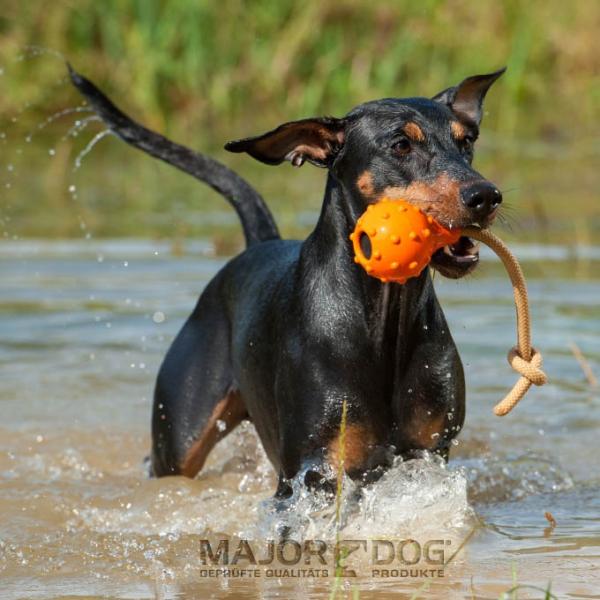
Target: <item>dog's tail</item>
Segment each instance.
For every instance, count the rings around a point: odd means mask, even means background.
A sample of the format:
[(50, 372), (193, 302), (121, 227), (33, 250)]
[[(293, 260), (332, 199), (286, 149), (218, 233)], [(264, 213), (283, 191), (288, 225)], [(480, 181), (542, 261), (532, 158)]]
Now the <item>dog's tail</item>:
[(272, 215), (261, 196), (248, 182), (224, 165), (215, 160), (193, 151), (186, 147), (173, 142), (165, 137), (146, 128), (133, 120), (116, 107), (94, 84), (82, 76), (68, 64), (71, 81), (110, 130), (127, 143), (145, 152), (174, 166), (207, 184), (225, 197), (235, 209), (241, 221), (247, 246), (271, 239), (278, 239), (280, 235)]

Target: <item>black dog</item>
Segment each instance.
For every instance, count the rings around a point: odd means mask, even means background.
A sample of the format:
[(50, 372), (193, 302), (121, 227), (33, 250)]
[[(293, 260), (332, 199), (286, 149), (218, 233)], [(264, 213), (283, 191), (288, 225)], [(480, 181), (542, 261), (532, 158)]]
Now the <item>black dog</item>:
[[(94, 85), (71, 70), (72, 80), (109, 127), (125, 141), (191, 174), (220, 191), (235, 206), (243, 226), (248, 248), (228, 263), (205, 288), (194, 311), (171, 346), (157, 377), (153, 418), (152, 468), (154, 475), (197, 475), (213, 445), (244, 419), (251, 419), (270, 459), (279, 474), (278, 496), (290, 494), (289, 480), (303, 470), (307, 484), (325, 483), (340, 455), (339, 430), (343, 400), (347, 401), (348, 413), (343, 464), (351, 477), (364, 480), (378, 474), (396, 454), (408, 456), (415, 450), (428, 449), (447, 457), (450, 443), (464, 425), (466, 387), (460, 358), (437, 300), (428, 270), (405, 284), (381, 283), (355, 264), (349, 235), (367, 205), (383, 197), (407, 199), (448, 227), (489, 226), (502, 199), (500, 192), (470, 166), (486, 93), (502, 71), (473, 77), (430, 98), (386, 99), (361, 104), (343, 118), (316, 118), (287, 123), (264, 135), (226, 144), (228, 151), (245, 152), (265, 163), (275, 165), (287, 160), (297, 167), (306, 161), (329, 170), (321, 215), (313, 232), (304, 242), (281, 240), (272, 217), (260, 196), (241, 178), (222, 165), (142, 127), (118, 110)], [(473, 270), (478, 262), (477, 247), (466, 237), (435, 254), (431, 265), (447, 277), (458, 278)]]

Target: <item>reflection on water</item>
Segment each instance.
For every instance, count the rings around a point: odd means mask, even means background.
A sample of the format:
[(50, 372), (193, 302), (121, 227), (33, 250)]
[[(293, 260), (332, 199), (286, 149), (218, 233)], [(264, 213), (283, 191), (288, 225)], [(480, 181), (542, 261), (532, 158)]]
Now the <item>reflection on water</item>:
[[(270, 499), (276, 479), (250, 424), (244, 424), (215, 449), (204, 472), (193, 482), (183, 479), (147, 480), (143, 459), (148, 450), (149, 411), (154, 377), (163, 354), (208, 279), (222, 264), (203, 241), (188, 245), (185, 257), (172, 258), (166, 245), (147, 242), (10, 242), (0, 245), (0, 405), (3, 417), (0, 427), (0, 561), (3, 597), (49, 597), (75, 595), (126, 597), (328, 597), (331, 579), (201, 579), (200, 539), (224, 537), (265, 540), (285, 524), (302, 537), (327, 540), (335, 538), (335, 509), (299, 488), (290, 513), (276, 512)], [(511, 586), (515, 567), (517, 581), (551, 587), (561, 597), (592, 597), (600, 587), (600, 463), (594, 456), (600, 419), (600, 394), (587, 384), (567, 344), (575, 340), (597, 374), (600, 370), (600, 282), (590, 277), (569, 278), (571, 252), (561, 247), (517, 248), (517, 254), (538, 261), (541, 256), (556, 262), (527, 262), (534, 320), (534, 342), (542, 350), (551, 384), (533, 391), (511, 416), (498, 420), (490, 409), (515, 379), (503, 357), (514, 339), (511, 287), (499, 269), (490, 264), (466, 281), (435, 280), (466, 366), (469, 393), (467, 422), (448, 468), (429, 456), (397, 465), (377, 483), (361, 491), (346, 486), (339, 534), (347, 539), (444, 539), (455, 549), (475, 526), (475, 534), (438, 581), (421, 578), (372, 578), (366, 557), (358, 558), (361, 576), (345, 583), (345, 597), (356, 587), (364, 598), (384, 598), (421, 589), (422, 597), (496, 597)], [(598, 273), (598, 247), (583, 250), (591, 273)], [(552, 513), (557, 527), (551, 528), (544, 512)]]

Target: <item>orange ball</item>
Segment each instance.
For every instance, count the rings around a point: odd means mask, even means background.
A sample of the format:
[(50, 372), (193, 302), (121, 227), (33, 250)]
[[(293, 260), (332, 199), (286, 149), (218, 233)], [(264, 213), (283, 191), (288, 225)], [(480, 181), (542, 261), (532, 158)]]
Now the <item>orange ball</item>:
[(357, 222), (354, 231), (350, 236), (355, 254), (355, 262), (359, 263), (368, 274), (385, 282), (392, 281), (404, 284), (409, 278), (418, 276), (430, 261), (434, 252), (445, 245), (456, 243), (461, 235), (458, 230), (448, 230), (417, 207), (404, 200), (383, 199), (376, 203), (369, 205)]

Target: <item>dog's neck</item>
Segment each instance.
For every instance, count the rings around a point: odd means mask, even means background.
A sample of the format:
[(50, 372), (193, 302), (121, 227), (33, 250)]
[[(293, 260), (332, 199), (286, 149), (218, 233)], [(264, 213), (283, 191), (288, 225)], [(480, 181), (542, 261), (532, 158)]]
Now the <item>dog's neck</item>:
[(349, 237), (363, 209), (330, 173), (328, 177), (321, 214), (314, 230), (303, 245), (299, 266), (307, 276), (319, 277), (319, 285), (334, 285), (337, 298), (348, 298), (354, 304), (361, 303), (366, 321), (375, 346), (384, 351), (388, 350), (390, 342), (397, 346), (398, 335), (407, 333), (415, 320), (424, 300), (433, 289), (427, 269), (420, 276), (409, 280), (406, 284), (384, 283), (370, 276), (354, 262), (354, 253)]

